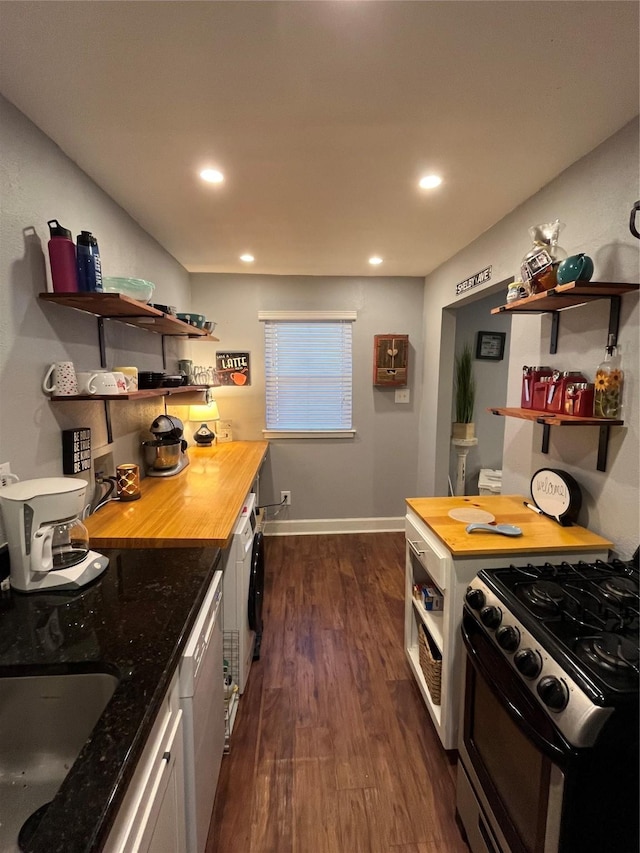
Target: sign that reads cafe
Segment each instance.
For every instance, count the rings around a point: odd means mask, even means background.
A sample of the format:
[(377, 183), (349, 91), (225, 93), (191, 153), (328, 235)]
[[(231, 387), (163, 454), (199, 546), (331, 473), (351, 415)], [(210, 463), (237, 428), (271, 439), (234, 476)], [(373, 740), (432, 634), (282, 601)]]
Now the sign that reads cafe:
[(250, 377), (250, 354), (247, 352), (216, 351), (216, 368), (218, 380), (221, 385), (228, 386), (247, 386), (251, 384)]
[(474, 274), (456, 285), (456, 295), (460, 295), (473, 288), (489, 281), (492, 276), (492, 266), (489, 266), (484, 269)]

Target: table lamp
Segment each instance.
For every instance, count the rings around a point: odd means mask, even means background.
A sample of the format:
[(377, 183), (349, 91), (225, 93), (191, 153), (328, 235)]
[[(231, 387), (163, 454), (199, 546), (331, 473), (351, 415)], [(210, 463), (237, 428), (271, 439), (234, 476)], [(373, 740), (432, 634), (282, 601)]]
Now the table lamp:
[(210, 430), (206, 423), (216, 421), (220, 419), (219, 411), (215, 399), (212, 398), (208, 403), (201, 405), (190, 405), (189, 421), (200, 422), (200, 426), (194, 433), (193, 437), (196, 443), (201, 446), (211, 446), (214, 442), (216, 437), (214, 432)]

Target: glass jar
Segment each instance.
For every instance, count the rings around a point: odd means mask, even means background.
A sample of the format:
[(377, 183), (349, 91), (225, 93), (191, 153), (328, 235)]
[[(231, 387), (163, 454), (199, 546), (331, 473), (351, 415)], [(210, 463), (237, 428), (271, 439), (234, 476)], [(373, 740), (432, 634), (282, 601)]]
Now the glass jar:
[(558, 219), (553, 222), (532, 226), (529, 231), (533, 244), (529, 252), (524, 256), (521, 266), (521, 274), (523, 282), (528, 283), (531, 293), (543, 292), (552, 288), (557, 284), (556, 270), (560, 262), (567, 257), (566, 251), (557, 244), (559, 234), (564, 225)]
[(596, 369), (594, 401), (594, 417), (599, 418), (610, 418), (617, 419), (621, 417), (623, 384), (624, 376), (619, 349), (614, 343), (615, 337), (610, 335), (603, 362)]

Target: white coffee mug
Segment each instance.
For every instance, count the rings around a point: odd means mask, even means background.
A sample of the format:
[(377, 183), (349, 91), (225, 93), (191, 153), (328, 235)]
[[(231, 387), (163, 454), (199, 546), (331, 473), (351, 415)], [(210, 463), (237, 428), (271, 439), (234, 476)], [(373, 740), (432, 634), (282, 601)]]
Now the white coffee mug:
[(114, 371), (123, 374), (125, 379), (127, 392), (138, 391), (138, 371), (137, 367), (131, 366), (126, 366), (124, 367), (114, 367)]
[(58, 396), (75, 396), (79, 393), (75, 369), (72, 361), (64, 361), (51, 364), (46, 373), (42, 386), (44, 392)]
[(117, 381), (113, 373), (109, 372), (98, 372), (89, 384), (88, 389), (89, 393), (104, 396), (118, 395), (121, 391), (118, 387)]
[(122, 372), (114, 371), (112, 374), (116, 382), (118, 389), (118, 393), (127, 393), (127, 384), (125, 376)]
[(95, 387), (93, 384), (94, 379), (99, 375), (97, 371), (81, 371), (76, 374), (78, 383), (79, 393), (82, 395), (91, 395), (96, 393)]

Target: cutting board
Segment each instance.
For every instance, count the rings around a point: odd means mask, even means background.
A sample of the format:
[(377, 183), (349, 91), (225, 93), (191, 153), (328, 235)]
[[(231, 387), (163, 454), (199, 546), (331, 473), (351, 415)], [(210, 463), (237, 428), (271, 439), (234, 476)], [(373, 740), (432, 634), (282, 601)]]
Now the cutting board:
[[(439, 538), (454, 556), (528, 554), (536, 554), (565, 551), (573, 553), (601, 551), (607, 553), (613, 543), (578, 525), (563, 527), (553, 520), (532, 511), (524, 506), (525, 497), (518, 495), (476, 496), (415, 498), (406, 499), (407, 506), (413, 510)], [(496, 523), (507, 523), (516, 525), (523, 530), (522, 536), (512, 537), (482, 532), (466, 533), (467, 523), (451, 518), (448, 513), (453, 509), (468, 509), (483, 510), (494, 515)]]

